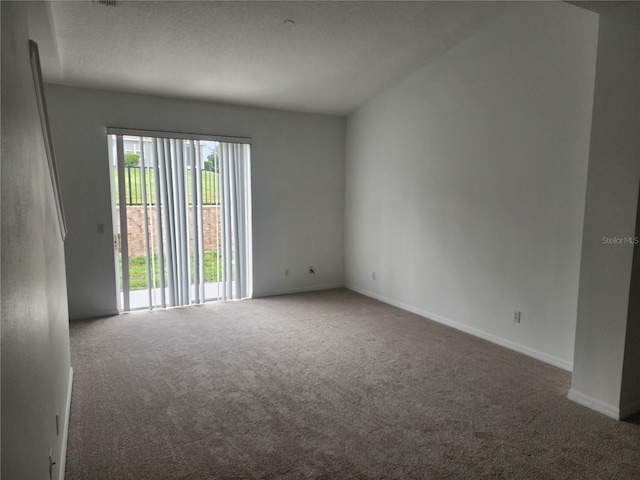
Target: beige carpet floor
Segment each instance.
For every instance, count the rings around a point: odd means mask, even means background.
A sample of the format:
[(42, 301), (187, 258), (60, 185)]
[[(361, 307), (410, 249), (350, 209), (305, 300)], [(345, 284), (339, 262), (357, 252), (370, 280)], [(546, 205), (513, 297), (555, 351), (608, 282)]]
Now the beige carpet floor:
[(617, 422), (567, 400), (570, 373), (347, 290), (336, 290), (141, 313), (72, 323), (71, 334), (74, 377), (67, 461), (67, 480), (120, 479), (528, 479), (640, 479), (640, 418)]

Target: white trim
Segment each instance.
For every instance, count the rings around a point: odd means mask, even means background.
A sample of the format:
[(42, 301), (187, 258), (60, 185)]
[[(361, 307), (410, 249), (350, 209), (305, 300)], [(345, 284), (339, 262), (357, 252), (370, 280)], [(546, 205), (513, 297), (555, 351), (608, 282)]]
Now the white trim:
[(119, 309), (114, 309), (101, 312), (85, 313), (70, 315), (70, 321), (81, 320), (91, 319), (98, 318), (115, 316), (120, 314)]
[(605, 415), (616, 420), (620, 420), (621, 417), (619, 408), (617, 407), (580, 392), (572, 388), (569, 391), (567, 397), (568, 399)]
[(636, 402), (636, 403), (622, 407), (620, 409), (620, 419), (623, 419), (640, 412), (640, 402)]
[(122, 308), (127, 312), (130, 308), (130, 285), (128, 245), (128, 230), (127, 232), (128, 223), (127, 219), (126, 182), (124, 171), (125, 160), (124, 159), (124, 142), (122, 134), (116, 137), (116, 153), (118, 176), (118, 190), (119, 196), (118, 203), (120, 207), (119, 212), (120, 228), (121, 234), (119, 238), (122, 261), (120, 266), (122, 279), (123, 303)]
[(573, 369), (573, 363), (514, 342), (483, 331), (426, 311), (417, 307), (400, 302), (384, 296), (346, 283), (345, 288), (413, 313), (464, 332), (526, 355), (557, 367), (571, 372)]
[(248, 137), (217, 135), (199, 134), (191, 133), (149, 130), (137, 129), (131, 129), (115, 127), (107, 127), (107, 134), (150, 137), (176, 139), (191, 140), (216, 141), (229, 143), (252, 144), (252, 138)]
[(291, 294), (307, 292), (327, 290), (334, 289), (344, 288), (346, 286), (342, 283), (332, 283), (334, 284), (315, 285), (303, 287), (299, 287), (295, 288), (270, 292), (269, 291), (256, 294), (254, 291), (252, 298), (258, 298)]
[(59, 462), (59, 469), (58, 480), (64, 480), (65, 474), (68, 437), (70, 415), (70, 411), (73, 382), (73, 369), (71, 366), (70, 370), (68, 390), (65, 412), (65, 416), (63, 425), (63, 429), (61, 451)]

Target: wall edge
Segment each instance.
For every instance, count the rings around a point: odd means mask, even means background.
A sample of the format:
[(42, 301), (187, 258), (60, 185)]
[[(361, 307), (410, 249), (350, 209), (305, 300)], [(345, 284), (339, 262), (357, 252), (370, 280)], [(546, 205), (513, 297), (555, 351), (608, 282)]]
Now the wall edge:
[(412, 305), (397, 301), (385, 296), (355, 286), (351, 284), (346, 284), (345, 288), (413, 313), (425, 318), (447, 326), (506, 348), (528, 356), (561, 369), (571, 372), (573, 368), (572, 363), (511, 341), (484, 331), (470, 327), (461, 323), (421, 309)]

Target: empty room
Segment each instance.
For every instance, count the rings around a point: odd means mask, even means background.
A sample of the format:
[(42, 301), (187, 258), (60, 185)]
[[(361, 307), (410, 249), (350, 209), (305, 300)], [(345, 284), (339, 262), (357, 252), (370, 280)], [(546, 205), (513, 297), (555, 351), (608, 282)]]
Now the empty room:
[(640, 2), (227, 1), (1, 1), (2, 30), (1, 289), (1, 475), (7, 480), (54, 479), (639, 479), (640, 470)]

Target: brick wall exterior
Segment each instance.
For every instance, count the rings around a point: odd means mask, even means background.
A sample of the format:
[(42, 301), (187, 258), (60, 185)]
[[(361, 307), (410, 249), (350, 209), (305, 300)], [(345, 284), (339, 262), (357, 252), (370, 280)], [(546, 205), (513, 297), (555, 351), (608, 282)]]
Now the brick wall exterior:
[[(144, 218), (142, 206), (127, 206), (127, 219), (128, 245), (129, 257), (143, 256), (146, 255), (144, 233)], [(222, 242), (222, 230), (220, 210), (220, 206), (203, 206), (204, 244), (205, 251), (219, 250)], [(155, 232), (156, 218), (156, 213), (155, 208), (149, 208), (148, 214), (149, 228), (150, 233)], [(191, 214), (189, 214), (190, 220), (190, 236), (192, 229)], [(117, 214), (119, 219), (119, 209), (117, 209)], [(157, 249), (154, 249), (154, 253), (157, 253)]]

